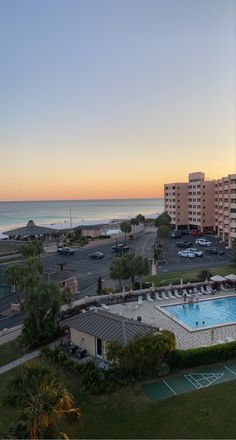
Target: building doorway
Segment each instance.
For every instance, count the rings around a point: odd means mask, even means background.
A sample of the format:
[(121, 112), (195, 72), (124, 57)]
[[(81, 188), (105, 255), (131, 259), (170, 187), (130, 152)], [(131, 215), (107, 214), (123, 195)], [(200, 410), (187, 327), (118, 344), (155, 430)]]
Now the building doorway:
[(97, 356), (103, 357), (102, 356), (102, 340), (99, 338), (97, 338), (96, 341), (96, 352)]

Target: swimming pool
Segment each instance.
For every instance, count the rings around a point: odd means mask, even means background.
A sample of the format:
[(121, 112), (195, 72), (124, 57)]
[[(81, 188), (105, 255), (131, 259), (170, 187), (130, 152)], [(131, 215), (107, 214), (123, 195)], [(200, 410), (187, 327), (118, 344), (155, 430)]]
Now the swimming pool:
[(163, 311), (172, 318), (182, 322), (186, 326), (190, 328), (195, 330), (199, 328), (211, 327), (216, 326), (233, 323), (236, 323), (236, 296), (231, 296), (233, 297), (220, 298), (208, 300), (205, 300), (193, 303), (187, 303), (175, 305), (167, 306), (162, 306), (161, 309)]

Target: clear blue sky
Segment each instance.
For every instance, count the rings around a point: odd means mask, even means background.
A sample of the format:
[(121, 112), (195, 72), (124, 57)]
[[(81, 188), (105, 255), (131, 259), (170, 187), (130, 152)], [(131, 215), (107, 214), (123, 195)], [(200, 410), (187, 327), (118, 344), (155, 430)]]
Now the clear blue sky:
[(218, 177), (235, 171), (235, 0), (0, 0), (0, 50), (1, 58), (0, 81), (0, 131), (1, 161), (4, 165), (0, 179), (0, 199), (75, 198), (161, 196), (164, 181), (186, 180), (188, 172), (202, 170), (209, 177)]

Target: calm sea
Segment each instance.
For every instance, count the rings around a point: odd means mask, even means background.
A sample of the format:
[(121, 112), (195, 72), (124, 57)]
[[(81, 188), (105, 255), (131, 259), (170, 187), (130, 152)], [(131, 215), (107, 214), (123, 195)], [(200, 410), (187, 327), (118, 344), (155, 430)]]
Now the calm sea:
[(56, 201), (41, 201), (19, 202), (0, 202), (0, 232), (16, 227), (24, 226), (30, 218), (38, 224), (50, 225), (70, 223), (70, 214), (74, 226), (82, 222), (91, 222), (132, 217), (141, 214), (148, 216), (159, 214), (163, 212), (164, 206), (163, 199), (122, 199), (118, 200), (90, 200)]

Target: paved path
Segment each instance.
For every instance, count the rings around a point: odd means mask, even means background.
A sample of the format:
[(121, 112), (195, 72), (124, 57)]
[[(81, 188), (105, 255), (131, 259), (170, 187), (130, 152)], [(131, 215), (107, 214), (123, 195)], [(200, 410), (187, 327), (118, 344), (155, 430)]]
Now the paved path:
[(18, 328), (15, 330), (0, 336), (0, 345), (2, 345), (9, 342), (14, 340), (21, 334), (22, 330), (22, 328)]
[(0, 368), (0, 375), (1, 375), (23, 364), (30, 360), (39, 356), (40, 354), (40, 349), (39, 349), (27, 354), (22, 357), (11, 362), (1, 367)]

